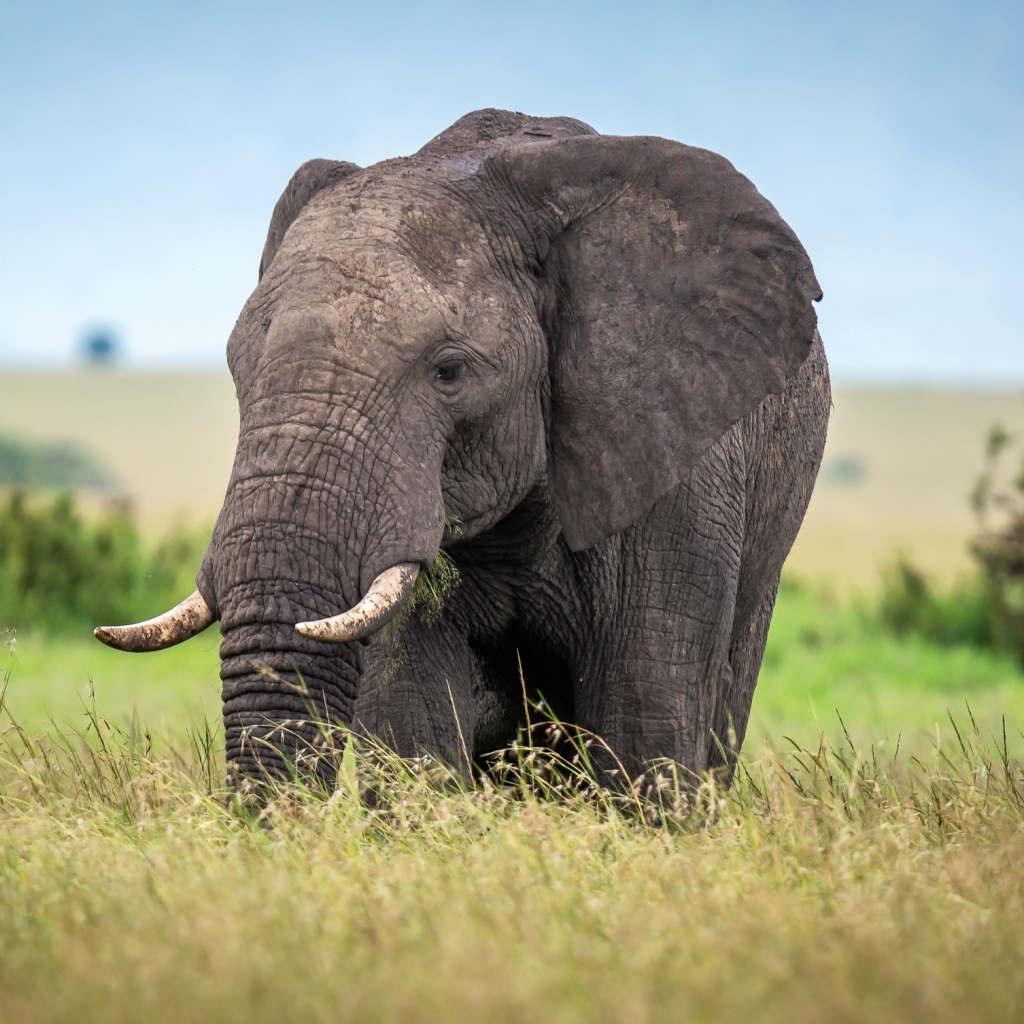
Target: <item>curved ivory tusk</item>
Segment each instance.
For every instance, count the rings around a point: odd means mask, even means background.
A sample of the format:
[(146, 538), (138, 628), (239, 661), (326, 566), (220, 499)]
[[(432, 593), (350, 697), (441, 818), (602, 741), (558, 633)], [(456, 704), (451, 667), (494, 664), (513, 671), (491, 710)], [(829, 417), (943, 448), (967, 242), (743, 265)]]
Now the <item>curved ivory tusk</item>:
[(326, 619), (297, 623), (295, 629), (303, 636), (311, 639), (334, 643), (349, 642), (364, 638), (380, 629), (396, 615), (411, 591), (419, 571), (419, 563), (400, 563), (378, 575), (363, 598), (350, 610)]
[(97, 627), (94, 631), (94, 636), (108, 646), (130, 652), (148, 652), (160, 650), (180, 643), (199, 633), (213, 623), (217, 619), (197, 590), (182, 602), (161, 616), (134, 625)]

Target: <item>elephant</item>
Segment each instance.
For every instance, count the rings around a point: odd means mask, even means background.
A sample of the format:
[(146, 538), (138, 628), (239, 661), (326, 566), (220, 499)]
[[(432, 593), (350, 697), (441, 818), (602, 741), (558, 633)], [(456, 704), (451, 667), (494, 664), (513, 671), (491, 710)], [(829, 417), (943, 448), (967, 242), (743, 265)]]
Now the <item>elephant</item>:
[[(530, 701), (541, 694), (560, 719), (596, 735), (631, 778), (667, 762), (695, 775), (729, 768), (743, 741), (783, 565), (806, 511), (821, 460), (831, 405), (829, 375), (813, 304), (823, 296), (804, 248), (773, 206), (724, 157), (660, 137), (603, 136), (582, 121), (489, 109), (467, 114), (413, 155), (366, 166), (316, 159), (299, 167), (274, 209), (254, 289), (226, 344), (240, 411), (239, 441), (227, 492), (190, 599), (147, 624), (97, 629), (99, 639), (123, 650), (153, 650), (178, 642), (219, 620), (225, 752), (234, 781), (287, 776), (321, 757), (326, 729), (378, 738), (403, 758), (433, 756), (461, 773), (517, 736)], [(415, 595), (426, 580), (440, 598), (432, 604)]]

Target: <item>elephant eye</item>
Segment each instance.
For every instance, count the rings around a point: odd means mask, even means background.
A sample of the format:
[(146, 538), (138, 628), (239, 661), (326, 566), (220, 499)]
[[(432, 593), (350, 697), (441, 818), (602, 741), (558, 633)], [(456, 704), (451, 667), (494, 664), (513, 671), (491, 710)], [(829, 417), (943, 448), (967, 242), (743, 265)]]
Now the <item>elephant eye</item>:
[(434, 376), (436, 380), (448, 383), (456, 381), (461, 377), (463, 370), (463, 364), (458, 361), (449, 361), (439, 365), (435, 369)]

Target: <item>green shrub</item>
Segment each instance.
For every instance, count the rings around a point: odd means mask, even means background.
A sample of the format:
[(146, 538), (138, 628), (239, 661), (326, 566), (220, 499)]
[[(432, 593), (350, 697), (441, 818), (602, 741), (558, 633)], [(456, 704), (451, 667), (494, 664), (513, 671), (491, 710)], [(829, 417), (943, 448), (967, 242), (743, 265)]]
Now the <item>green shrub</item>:
[(151, 550), (143, 543), (128, 504), (117, 504), (91, 523), (80, 515), (70, 492), (49, 500), (35, 499), (23, 490), (14, 490), (0, 505), (0, 628), (38, 628), (51, 632), (67, 632), (97, 625), (142, 620), (167, 609), (193, 589), (192, 579), (201, 559), (207, 539), (203, 534), (179, 531)]
[(1024, 666), (1024, 462), (1017, 476), (1007, 484), (1001, 480), (1000, 459), (1014, 439), (998, 422), (990, 429), (985, 448), (985, 464), (969, 500), (978, 519), (978, 531), (968, 547), (978, 567), (973, 575), (963, 578), (946, 591), (940, 592), (924, 573), (902, 556), (884, 571), (879, 613), (882, 623), (898, 635), (914, 634), (936, 643), (946, 645), (966, 644), (1010, 654)]
[(928, 576), (903, 556), (899, 556), (891, 565), (883, 569), (879, 613), (882, 622), (898, 636), (916, 635), (938, 644), (948, 646), (962, 644), (991, 649), (997, 648), (999, 636), (995, 620), (991, 591), (982, 575), (977, 573), (963, 578), (945, 591), (939, 590)]
[(994, 640), (997, 645), (1015, 651), (1024, 661), (1024, 459), (1015, 477), (1006, 482), (1001, 476), (1000, 463), (1003, 454), (1011, 445), (1013, 438), (998, 422), (991, 429), (987, 440), (985, 466), (972, 494), (971, 501), (979, 522), (979, 531), (969, 547), (986, 581), (992, 611)]

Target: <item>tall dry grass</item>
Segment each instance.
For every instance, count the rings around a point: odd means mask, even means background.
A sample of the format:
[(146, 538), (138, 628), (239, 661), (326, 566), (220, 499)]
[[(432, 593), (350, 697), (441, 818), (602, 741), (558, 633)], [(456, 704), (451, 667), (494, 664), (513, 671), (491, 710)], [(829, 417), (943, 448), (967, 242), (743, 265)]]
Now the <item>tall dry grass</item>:
[(924, 759), (879, 760), (846, 747), (767, 752), (742, 760), (731, 790), (709, 777), (695, 788), (679, 787), (665, 770), (660, 793), (606, 792), (592, 782), (584, 743), (563, 756), (525, 745), (506, 752), (491, 772), (468, 786), (436, 764), (402, 762), (374, 749), (346, 749), (332, 794), (298, 784), (279, 785), (261, 805), (225, 792), (217, 737), (205, 729), (181, 753), (162, 748), (137, 725), (119, 730), (93, 710), (86, 731), (29, 736), (7, 717), (0, 768), (0, 1020), (7, 1021), (671, 1021), (1020, 1021), (1024, 998), (1024, 774), (1000, 743), (986, 744), (968, 728), (959, 744)]

